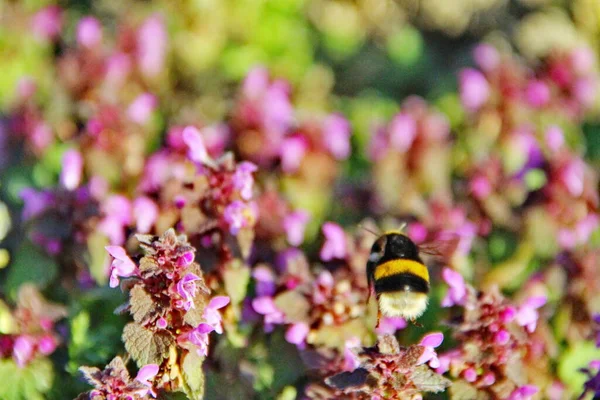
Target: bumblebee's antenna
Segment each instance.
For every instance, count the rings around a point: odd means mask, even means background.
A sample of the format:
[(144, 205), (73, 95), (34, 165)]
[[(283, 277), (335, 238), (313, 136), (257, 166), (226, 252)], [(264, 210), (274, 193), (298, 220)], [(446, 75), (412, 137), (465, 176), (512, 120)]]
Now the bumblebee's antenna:
[(358, 227), (378, 237), (382, 235), (381, 234), (374, 231), (361, 224), (359, 224)]
[(401, 225), (400, 225), (398, 230), (401, 232), (403, 232), (407, 226), (408, 225), (407, 222), (402, 222)]

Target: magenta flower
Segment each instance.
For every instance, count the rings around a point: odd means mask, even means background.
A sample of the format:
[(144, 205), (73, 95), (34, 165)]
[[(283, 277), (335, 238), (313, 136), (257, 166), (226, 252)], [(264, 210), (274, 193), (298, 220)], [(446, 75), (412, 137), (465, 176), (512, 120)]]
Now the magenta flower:
[(257, 218), (257, 210), (254, 203), (247, 203), (237, 200), (234, 201), (225, 208), (223, 215), (224, 221), (228, 224), (231, 234), (235, 235), (243, 228), (253, 226)]
[(399, 113), (392, 119), (390, 127), (390, 145), (400, 152), (406, 152), (411, 146), (417, 134), (417, 124), (414, 118), (410, 115), (406, 113)]
[(440, 367), (440, 362), (434, 349), (435, 348), (440, 346), (444, 338), (442, 332), (436, 332), (425, 335), (419, 344), (425, 348), (423, 354), (418, 358), (417, 365), (428, 363), (433, 369)]
[(240, 192), (241, 197), (245, 200), (250, 200), (253, 195), (253, 189), (254, 179), (252, 174), (257, 170), (257, 166), (251, 162), (245, 161), (238, 164), (235, 172), (232, 178), (232, 182), (234, 187)]
[(195, 329), (190, 332), (188, 336), (188, 340), (198, 348), (196, 350), (199, 355), (206, 357), (208, 354), (209, 337), (209, 333), (215, 330), (213, 326), (205, 323), (200, 323)]
[(33, 16), (32, 23), (32, 32), (39, 38), (45, 40), (53, 40), (59, 35), (62, 28), (62, 10), (57, 6), (47, 6), (39, 11)]
[(215, 331), (220, 334), (223, 333), (222, 320), (221, 314), (218, 310), (226, 306), (230, 303), (230, 298), (227, 296), (216, 296), (211, 299), (209, 303), (205, 308), (203, 316), (207, 323), (214, 327)]
[(308, 324), (302, 322), (296, 323), (291, 325), (286, 331), (285, 336), (286, 341), (290, 343), (295, 344), (298, 348), (303, 349), (305, 346), (305, 340), (310, 330)]
[(285, 216), (283, 222), (283, 226), (286, 233), (287, 239), (290, 245), (295, 246), (299, 246), (304, 241), (304, 237), (306, 225), (310, 218), (309, 214), (303, 210), (297, 210)]
[(547, 299), (546, 296), (536, 296), (528, 298), (518, 309), (516, 313), (515, 318), (518, 324), (526, 328), (528, 332), (532, 333), (536, 328), (537, 321), (539, 317), (538, 309), (542, 307), (546, 303)]
[(428, 231), (426, 227), (421, 223), (417, 222), (413, 222), (408, 226), (407, 231), (408, 236), (416, 243), (419, 244), (425, 241), (428, 235)]
[(500, 61), (500, 56), (496, 48), (488, 44), (479, 44), (473, 52), (474, 59), (478, 66), (485, 72), (489, 72), (495, 69), (499, 65)]
[(160, 15), (153, 15), (144, 21), (137, 34), (137, 60), (140, 70), (144, 76), (151, 78), (159, 74), (164, 68), (168, 37), (163, 20)]
[(252, 308), (258, 313), (264, 316), (265, 325), (265, 330), (269, 331), (272, 327), (272, 324), (280, 324), (284, 323), (285, 317), (283, 313), (276, 306), (272, 297), (268, 296), (262, 296), (256, 298), (252, 300)]
[(539, 108), (544, 106), (550, 101), (551, 93), (549, 87), (542, 81), (537, 80), (533, 80), (527, 85), (526, 89), (525, 94), (527, 101), (532, 107)]
[(382, 317), (379, 324), (375, 331), (379, 335), (384, 335), (389, 334), (393, 335), (398, 329), (403, 329), (407, 326), (407, 322), (403, 318), (399, 317)]
[(351, 149), (350, 144), (350, 126), (347, 120), (340, 114), (332, 114), (324, 120), (324, 130), (323, 134), (326, 147), (329, 151), (336, 159), (341, 160), (346, 159), (350, 154)]
[(154, 224), (158, 216), (159, 209), (155, 202), (149, 198), (144, 196), (142, 197), (138, 197), (133, 203), (133, 217), (136, 222), (136, 229), (138, 233), (144, 234), (149, 232)]
[(143, 384), (149, 388), (145, 391), (140, 391), (137, 393), (141, 396), (146, 396), (150, 392), (153, 397), (156, 397), (156, 393), (152, 389), (152, 381), (159, 371), (159, 366), (156, 364), (147, 364), (139, 370), (137, 375), (135, 379)]
[(284, 139), (281, 145), (281, 166), (283, 171), (287, 173), (292, 173), (297, 171), (301, 164), (301, 162), (307, 150), (307, 145), (306, 141), (303, 137), (293, 136)]
[(158, 319), (156, 323), (157, 328), (162, 329), (166, 329), (168, 326), (168, 321), (164, 318), (162, 317)]
[(325, 236), (325, 242), (320, 252), (320, 258), (324, 261), (329, 261), (336, 258), (341, 259), (345, 258), (347, 253), (347, 247), (345, 233), (341, 227), (334, 223), (328, 222), (323, 225), (322, 230)]
[(186, 267), (188, 266), (194, 261), (195, 255), (193, 251), (187, 251), (177, 259), (177, 267)]
[(65, 152), (62, 158), (62, 168), (60, 178), (62, 185), (69, 190), (73, 190), (79, 186), (81, 179), (83, 167), (83, 159), (80, 153), (74, 149), (70, 149)]
[(489, 97), (490, 93), (489, 85), (484, 75), (475, 69), (468, 68), (461, 71), (459, 79), (460, 93), (460, 97), (464, 107), (470, 111), (476, 111), (485, 104)]
[(105, 248), (112, 257), (114, 258), (111, 264), (110, 280), (109, 285), (113, 288), (119, 285), (119, 277), (128, 277), (136, 274), (137, 268), (136, 264), (128, 257), (124, 248), (119, 246), (106, 246)]
[(188, 156), (192, 161), (200, 163), (206, 163), (210, 159), (207, 152), (202, 135), (196, 128), (192, 126), (188, 126), (183, 130), (182, 135), (183, 140), (188, 147)]
[(444, 299), (442, 300), (441, 305), (444, 307), (450, 307), (456, 305), (464, 305), (466, 301), (467, 297), (467, 291), (464, 279), (461, 274), (449, 268), (445, 267), (442, 272), (442, 276), (445, 282), (449, 285), (449, 289)]
[(539, 390), (535, 385), (526, 385), (518, 388), (514, 390), (508, 398), (508, 400), (531, 400), (533, 397)]
[(145, 125), (149, 120), (153, 112), (157, 106), (157, 100), (155, 96), (150, 93), (143, 93), (136, 98), (130, 105), (127, 110), (127, 115), (130, 120), (140, 125)]
[(34, 349), (34, 342), (33, 338), (25, 335), (20, 335), (15, 341), (13, 348), (13, 358), (19, 368), (23, 368), (33, 355)]
[(45, 335), (39, 339), (37, 345), (38, 351), (43, 355), (48, 355), (54, 352), (58, 345), (57, 341), (53, 336), (49, 335)]
[(88, 48), (92, 48), (96, 46), (101, 42), (102, 38), (102, 28), (100, 23), (95, 17), (88, 16), (81, 19), (78, 24), (77, 29), (77, 40), (78, 44), (84, 47)]
[(194, 298), (196, 294), (197, 289), (195, 281), (200, 280), (200, 277), (192, 273), (187, 273), (177, 284), (177, 292), (183, 299), (178, 305), (187, 311), (191, 308), (194, 308)]

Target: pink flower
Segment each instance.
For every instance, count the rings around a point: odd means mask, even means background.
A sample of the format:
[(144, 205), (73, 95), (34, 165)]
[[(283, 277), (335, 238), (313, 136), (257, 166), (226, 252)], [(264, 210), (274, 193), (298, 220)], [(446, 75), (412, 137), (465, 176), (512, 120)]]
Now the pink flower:
[(341, 227), (334, 223), (328, 222), (323, 225), (322, 230), (325, 236), (325, 242), (320, 252), (320, 256), (323, 261), (329, 261), (336, 258), (338, 259), (342, 259), (346, 257), (347, 250), (346, 245), (346, 238), (345, 233)]
[(202, 135), (200, 133), (196, 128), (192, 126), (188, 126), (183, 130), (182, 135), (183, 140), (188, 147), (188, 156), (192, 161), (202, 163), (206, 163), (210, 159), (207, 152)]
[(547, 300), (546, 296), (535, 296), (527, 299), (524, 304), (520, 306), (517, 310), (515, 317), (518, 324), (525, 327), (530, 333), (535, 331), (538, 318), (539, 318), (539, 314), (537, 310), (545, 304)]
[(221, 314), (218, 310), (224, 307), (230, 303), (230, 298), (227, 296), (216, 296), (211, 299), (209, 303), (205, 308), (203, 316), (207, 323), (214, 327), (215, 331), (220, 334), (223, 333), (222, 320)]
[(298, 346), (298, 348), (303, 349), (305, 345), (305, 341), (310, 329), (307, 323), (299, 322), (301, 323), (296, 323), (291, 325), (287, 330), (285, 334), (285, 339), (290, 343), (294, 344)]
[(109, 237), (111, 243), (116, 244), (121, 244), (125, 241), (124, 232), (124, 228), (132, 223), (132, 207), (130, 201), (125, 196), (119, 195), (111, 195), (102, 203), (102, 211), (104, 214), (104, 219), (100, 222), (98, 227), (99, 231), (103, 233)]
[(137, 375), (135, 379), (143, 384), (149, 388), (144, 393), (139, 393), (140, 396), (146, 396), (149, 391), (154, 398), (156, 395), (152, 389), (152, 385), (153, 386), (151, 382), (158, 373), (159, 371), (159, 366), (156, 364), (147, 364), (139, 370)]
[(140, 70), (144, 76), (152, 78), (159, 74), (164, 69), (165, 57), (167, 49), (167, 33), (162, 19), (160, 15), (154, 15), (145, 20), (145, 21), (139, 29), (137, 36), (137, 60)]
[(136, 273), (137, 267), (135, 263), (128, 257), (124, 248), (119, 246), (106, 246), (105, 248), (112, 257), (114, 258), (111, 264), (110, 281), (109, 285), (113, 288), (119, 284), (119, 280), (118, 277), (128, 277), (133, 275)]
[(101, 42), (102, 38), (102, 28), (99, 22), (95, 17), (88, 16), (81, 19), (78, 24), (77, 29), (77, 40), (78, 44), (84, 47), (89, 48), (93, 48)]
[(245, 161), (238, 164), (235, 172), (232, 178), (232, 182), (235, 189), (239, 190), (242, 199), (246, 200), (250, 200), (253, 195), (253, 189), (254, 179), (252, 174), (257, 170), (257, 166), (251, 162)]
[(532, 80), (527, 86), (525, 94), (528, 103), (533, 107), (538, 108), (542, 107), (547, 104), (550, 100), (551, 94), (549, 87), (542, 81), (536, 80)]
[(138, 233), (142, 233), (144, 234), (149, 232), (154, 224), (158, 216), (159, 211), (158, 207), (154, 201), (147, 197), (143, 196), (144, 197), (138, 197), (133, 203), (133, 217), (136, 222), (136, 228)]
[(156, 325), (159, 329), (166, 329), (168, 325), (168, 323), (166, 319), (162, 317), (157, 320)]
[(209, 333), (215, 330), (212, 325), (204, 323), (200, 323), (194, 330), (190, 332), (188, 336), (188, 340), (198, 348), (196, 350), (199, 355), (206, 357), (208, 355)]
[(130, 105), (127, 110), (127, 115), (130, 120), (140, 125), (145, 125), (149, 120), (151, 116), (157, 105), (157, 100), (155, 96), (150, 93), (143, 93), (136, 98)]
[(360, 361), (356, 355), (352, 350), (354, 348), (360, 347), (361, 343), (359, 338), (355, 337), (346, 340), (345, 344), (344, 353), (344, 371), (353, 371), (360, 366)]
[(106, 62), (106, 69), (105, 76), (106, 82), (112, 86), (120, 87), (125, 81), (130, 73), (132, 68), (132, 61), (129, 55), (125, 53), (116, 52), (109, 56)]
[(74, 149), (70, 149), (65, 152), (62, 158), (62, 168), (60, 178), (62, 185), (69, 190), (73, 190), (79, 186), (81, 179), (83, 167), (83, 159), (80, 153)]
[(283, 134), (290, 128), (294, 117), (294, 110), (291, 104), (289, 96), (289, 85), (284, 81), (275, 81), (270, 85), (266, 91), (262, 102), (263, 122), (267, 131), (272, 133)]
[(390, 128), (390, 144), (397, 150), (403, 152), (407, 151), (411, 146), (417, 134), (417, 124), (415, 120), (411, 115), (404, 113), (399, 113), (393, 119)]
[(477, 199), (482, 200), (486, 198), (491, 194), (492, 190), (492, 186), (488, 178), (484, 175), (475, 175), (469, 182), (469, 188), (471, 192)]
[(32, 358), (34, 350), (34, 343), (32, 338), (28, 336), (22, 335), (15, 340), (13, 348), (13, 357), (16, 363), (19, 368), (23, 368), (28, 361)]
[(391, 334), (393, 335), (399, 329), (403, 329), (407, 326), (407, 322), (403, 318), (399, 317), (383, 317), (380, 321), (379, 325), (376, 329), (376, 333), (379, 335)]
[(291, 246), (298, 246), (304, 241), (304, 237), (306, 225), (310, 218), (309, 214), (303, 210), (297, 210), (285, 216), (283, 222), (283, 226), (286, 233), (287, 239)]
[(529, 400), (540, 390), (534, 385), (526, 385), (518, 388), (513, 391), (507, 400)]
[(243, 228), (253, 226), (257, 218), (257, 210), (254, 203), (247, 203), (237, 200), (234, 201), (225, 208), (223, 215), (224, 221), (228, 224), (231, 234), (235, 235)]
[(559, 150), (564, 144), (564, 136), (561, 128), (555, 125), (550, 125), (546, 131), (545, 136), (545, 141), (547, 145), (551, 150), (555, 152)]
[(423, 243), (427, 237), (428, 231), (426, 227), (421, 223), (417, 222), (413, 222), (408, 226), (407, 233), (410, 238), (417, 244)]
[(445, 281), (449, 286), (448, 292), (443, 300), (442, 299), (441, 305), (444, 307), (449, 307), (455, 305), (464, 305), (466, 301), (467, 295), (466, 285), (465, 284), (464, 279), (461, 274), (447, 267), (442, 270), (442, 276)]
[(471, 383), (475, 381), (477, 378), (477, 371), (473, 368), (472, 367), (467, 369), (463, 372), (463, 375), (466, 381)]
[(194, 298), (196, 294), (197, 288), (195, 282), (196, 281), (201, 279), (198, 276), (192, 273), (187, 273), (177, 284), (177, 292), (183, 299), (178, 305), (187, 311), (192, 308), (194, 308)]
[(488, 44), (479, 44), (475, 49), (473, 53), (474, 59), (477, 64), (483, 71), (488, 72), (493, 71), (497, 67), (500, 62), (500, 56), (497, 50), (492, 46)]
[(267, 70), (263, 67), (255, 67), (249, 72), (243, 82), (242, 89), (244, 95), (250, 98), (258, 98), (265, 92), (268, 87), (269, 83), (269, 75)]
[(265, 324), (269, 325), (274, 324), (281, 324), (284, 322), (285, 318), (284, 314), (277, 308), (272, 297), (268, 296), (262, 296), (256, 298), (252, 300), (252, 307), (258, 314), (264, 315), (265, 319)]
[(54, 40), (59, 35), (62, 28), (62, 10), (57, 6), (47, 6), (39, 11), (33, 16), (32, 23), (32, 30), (37, 37), (44, 40)]
[(470, 111), (476, 111), (485, 104), (489, 97), (490, 93), (489, 85), (484, 75), (475, 69), (468, 68), (461, 71), (459, 78), (460, 94), (461, 101), (466, 109)]
[(584, 186), (585, 164), (583, 160), (575, 158), (564, 167), (560, 175), (560, 179), (571, 195), (575, 197), (579, 197), (583, 192)]
[(574, 82), (573, 87), (573, 93), (576, 99), (585, 107), (589, 107), (593, 105), (596, 98), (598, 86), (598, 82), (591, 78), (580, 78)]
[(177, 259), (177, 267), (185, 267), (189, 265), (194, 261), (195, 255), (193, 251), (187, 251)]
[(284, 139), (281, 145), (281, 166), (283, 171), (287, 173), (292, 173), (297, 171), (301, 164), (301, 162), (307, 150), (306, 140), (302, 137), (295, 136), (291, 137), (288, 137)]
[(341, 114), (332, 114), (324, 120), (324, 131), (323, 133), (326, 147), (329, 151), (336, 159), (341, 160), (346, 159), (349, 155), (351, 150), (350, 145), (350, 126), (347, 120)]
[(575, 72), (579, 74), (587, 74), (591, 72), (595, 64), (595, 54), (590, 48), (586, 47), (582, 47), (573, 50), (570, 55), (570, 60), (572, 65)]
[(37, 345), (38, 347), (38, 351), (43, 355), (48, 355), (54, 352), (54, 351), (58, 345), (57, 341), (56, 340), (53, 336), (49, 335), (44, 335), (44, 336), (40, 338)]
[(444, 338), (442, 332), (435, 332), (424, 336), (420, 343), (425, 349), (423, 353), (419, 358), (417, 362), (417, 366), (428, 362), (432, 368), (436, 368), (440, 367), (440, 362), (434, 349), (442, 344)]

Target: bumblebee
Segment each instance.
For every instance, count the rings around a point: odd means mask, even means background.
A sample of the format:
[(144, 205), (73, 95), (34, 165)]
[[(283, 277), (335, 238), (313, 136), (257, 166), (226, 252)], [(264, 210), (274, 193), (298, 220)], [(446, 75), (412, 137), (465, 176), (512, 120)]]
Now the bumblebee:
[(369, 300), (372, 291), (374, 290), (378, 304), (378, 312), (377, 325), (378, 327), (381, 315), (392, 317), (402, 317), (418, 325), (414, 322), (426, 309), (428, 304), (429, 282), (429, 273), (419, 254), (419, 248), (409, 237), (400, 231), (388, 231), (378, 238), (373, 245), (368, 259), (366, 271), (369, 288)]

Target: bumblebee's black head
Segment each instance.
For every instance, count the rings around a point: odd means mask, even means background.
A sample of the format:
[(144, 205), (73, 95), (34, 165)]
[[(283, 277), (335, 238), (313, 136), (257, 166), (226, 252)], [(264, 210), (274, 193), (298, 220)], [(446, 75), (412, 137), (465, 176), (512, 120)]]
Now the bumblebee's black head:
[(379, 264), (388, 261), (396, 259), (407, 259), (422, 262), (420, 258), (418, 249), (414, 242), (407, 236), (399, 233), (391, 232), (383, 235), (373, 244), (369, 258), (370, 262)]

